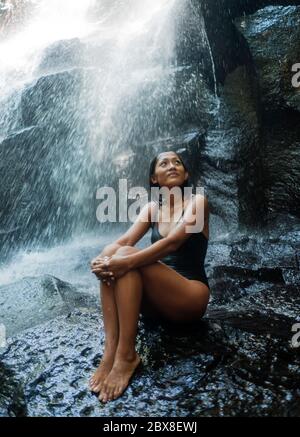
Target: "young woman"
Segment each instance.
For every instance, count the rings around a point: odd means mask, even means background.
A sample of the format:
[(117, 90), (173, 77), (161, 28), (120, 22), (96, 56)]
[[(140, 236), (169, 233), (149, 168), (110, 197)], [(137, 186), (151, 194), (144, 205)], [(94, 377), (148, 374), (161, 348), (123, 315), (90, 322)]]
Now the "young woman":
[[(100, 365), (90, 380), (90, 387), (92, 391), (99, 394), (99, 400), (105, 402), (115, 399), (121, 395), (128, 385), (130, 379), (141, 360), (135, 349), (135, 345), (139, 314), (166, 319), (180, 323), (200, 319), (205, 313), (209, 299), (210, 291), (204, 267), (209, 235), (209, 208), (207, 198), (199, 194), (179, 198), (172, 195), (163, 209), (163, 200), (159, 202), (152, 201), (142, 209), (136, 221), (125, 234), (114, 243), (106, 247), (99, 256), (92, 261), (91, 269), (101, 281), (101, 296), (105, 334), (105, 349)], [(150, 186), (171, 188), (180, 186), (182, 190), (187, 184), (189, 174), (181, 157), (174, 152), (162, 152), (152, 162), (150, 168)], [(141, 250), (133, 247), (152, 226), (151, 246)], [(187, 231), (188, 227), (196, 224), (197, 220), (204, 224), (201, 232), (191, 233)]]

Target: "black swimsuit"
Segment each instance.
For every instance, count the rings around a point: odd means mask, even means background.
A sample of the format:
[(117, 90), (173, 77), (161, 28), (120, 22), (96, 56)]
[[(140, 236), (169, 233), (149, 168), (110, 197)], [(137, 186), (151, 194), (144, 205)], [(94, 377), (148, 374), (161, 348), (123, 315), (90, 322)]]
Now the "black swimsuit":
[[(202, 232), (198, 233), (192, 233), (190, 237), (175, 251), (160, 260), (161, 261), (188, 279), (201, 281), (209, 287), (209, 285), (204, 266), (204, 262), (206, 255), (208, 244), (208, 240), (204, 234)], [(164, 238), (159, 232), (158, 227), (158, 221), (151, 223), (152, 230), (151, 239), (152, 244), (161, 239)]]

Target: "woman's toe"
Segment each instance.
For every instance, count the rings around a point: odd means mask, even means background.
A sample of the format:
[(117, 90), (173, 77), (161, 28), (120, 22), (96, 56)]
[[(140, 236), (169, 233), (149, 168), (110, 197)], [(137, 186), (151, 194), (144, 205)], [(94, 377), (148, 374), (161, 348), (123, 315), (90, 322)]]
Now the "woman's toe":
[(119, 390), (115, 390), (114, 392), (113, 399), (117, 399), (119, 396)]
[(101, 390), (100, 389), (100, 385), (94, 385), (93, 384), (92, 389), (95, 393), (99, 393)]
[(99, 396), (99, 399), (103, 402), (107, 402), (107, 394), (106, 390), (101, 390), (101, 392)]

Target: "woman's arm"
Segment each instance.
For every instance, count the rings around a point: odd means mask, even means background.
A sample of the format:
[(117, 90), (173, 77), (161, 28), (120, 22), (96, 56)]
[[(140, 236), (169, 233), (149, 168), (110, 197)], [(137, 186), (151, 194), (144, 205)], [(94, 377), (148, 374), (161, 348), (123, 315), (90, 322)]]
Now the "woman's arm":
[[(190, 227), (194, 227), (194, 231), (199, 232), (203, 230), (205, 214), (208, 214), (208, 201), (203, 195), (196, 195), (187, 208), (182, 221), (170, 232), (168, 236), (158, 241), (152, 245), (136, 253), (126, 256), (129, 264), (129, 269), (132, 269), (156, 262), (170, 253), (176, 250), (192, 235)], [(197, 230), (195, 228), (197, 224)]]
[(133, 225), (119, 238), (114, 242), (104, 247), (101, 253), (94, 259), (93, 259), (91, 264), (94, 265), (97, 261), (105, 256), (111, 257), (120, 247), (125, 246), (134, 246), (144, 235), (148, 230), (150, 226), (151, 220), (151, 214), (153, 214), (153, 208), (157, 208), (157, 205), (153, 202), (148, 202), (142, 209), (139, 215)]
[[(106, 270), (103, 276), (112, 274), (116, 277), (120, 277), (127, 271), (156, 262), (165, 256), (174, 251), (183, 244), (183, 242), (191, 236), (191, 227), (194, 227), (195, 232), (201, 232), (203, 228), (205, 216), (208, 217), (208, 204), (207, 199), (203, 196), (197, 194), (187, 208), (184, 215), (184, 220), (173, 229), (167, 237), (163, 238), (152, 245), (144, 249), (130, 255), (125, 256), (115, 255), (105, 264), (104, 262), (99, 268)], [(195, 229), (196, 224), (198, 229)]]
[(156, 202), (148, 202), (142, 209), (136, 220), (132, 225), (115, 243), (124, 246), (134, 246), (146, 233), (150, 227), (151, 221), (151, 217), (154, 213), (153, 209), (157, 208)]

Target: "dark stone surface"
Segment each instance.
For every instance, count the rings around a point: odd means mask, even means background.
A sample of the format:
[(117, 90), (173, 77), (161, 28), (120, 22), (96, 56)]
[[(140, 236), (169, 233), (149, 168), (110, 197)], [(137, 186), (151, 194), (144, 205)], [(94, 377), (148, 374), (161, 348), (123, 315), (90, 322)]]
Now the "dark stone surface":
[[(284, 220), (284, 213), (299, 216), (299, 126), (299, 89), (292, 86), (292, 65), (298, 62), (299, 54), (299, 7), (293, 6), (300, 2), (269, 2), (205, 1), (203, 5), (204, 18), (214, 57), (216, 73), (219, 83), (220, 108), (216, 118), (219, 122), (209, 126), (204, 154), (204, 173), (201, 178), (211, 200), (214, 224), (216, 229), (225, 231), (237, 226), (241, 229), (245, 226), (258, 227), (269, 225), (277, 216)], [(220, 172), (226, 159), (227, 172)], [(232, 162), (229, 167), (228, 156)], [(269, 4), (274, 5), (260, 9)], [(235, 163), (239, 168), (235, 171)]]
[(292, 70), (292, 66), (299, 62), (300, 50), (300, 6), (282, 7), (278, 7), (270, 6), (258, 11), (254, 14), (246, 17), (239, 18), (236, 22), (238, 28), (247, 39), (258, 75), (260, 89), (261, 101), (265, 112), (280, 110), (300, 110), (300, 96), (297, 88), (293, 87), (291, 82), (293, 74)]
[(207, 130), (204, 147), (198, 161), (200, 167), (198, 185), (205, 187), (206, 193), (210, 202), (212, 238), (223, 232), (228, 232), (238, 228), (243, 225), (255, 226), (258, 216), (263, 216), (263, 188), (260, 182), (261, 169), (259, 133), (259, 122), (256, 105), (256, 94), (251, 73), (246, 66), (241, 66), (228, 75), (225, 81), (224, 86), (220, 88), (219, 107), (213, 121)]
[(265, 216), (270, 221), (276, 213), (285, 211), (299, 217), (300, 194), (299, 189), (300, 184), (299, 129), (299, 120), (300, 98), (299, 89), (292, 86), (292, 66), (297, 63), (300, 55), (299, 35), (300, 29), (300, 7), (295, 6), (287, 7), (275, 7), (271, 6), (263, 9), (250, 16), (237, 20), (237, 26), (247, 39), (251, 52), (258, 77), (260, 92), (261, 133), (261, 149), (260, 153), (263, 174), (261, 181), (264, 188), (264, 195), (266, 212)]
[(20, 381), (16, 379), (14, 373), (7, 367), (1, 361), (0, 370), (1, 391), (0, 394), (0, 417), (25, 417), (27, 414), (26, 405), (24, 395), (23, 388)]
[[(141, 416), (172, 416), (176, 417), (221, 416), (299, 416), (300, 350), (292, 347), (292, 326), (300, 321), (299, 285), (290, 283), (284, 274), (288, 271), (299, 276), (299, 264), (294, 260), (299, 251), (299, 236), (295, 231), (287, 234), (288, 246), (281, 236), (266, 238), (235, 235), (231, 244), (226, 240), (213, 243), (209, 246), (207, 270), (212, 291), (211, 300), (205, 317), (200, 322), (182, 325), (140, 318), (137, 348), (143, 362), (123, 396), (113, 402), (103, 405), (88, 390), (88, 379), (100, 360), (104, 345), (103, 324), (96, 299), (81, 290), (77, 299), (73, 295), (76, 288), (49, 276), (41, 279), (27, 278), (27, 290), (17, 284), (6, 288), (6, 305), (15, 300), (15, 290), (21, 289), (30, 305), (24, 305), (24, 312), (17, 317), (25, 319), (20, 331), (8, 337), (7, 347), (1, 351), (1, 416), (8, 416)], [(53, 307), (42, 324), (39, 312), (33, 310), (34, 305), (47, 310), (46, 302), (53, 302)], [(42, 305), (40, 292), (49, 296)], [(56, 310), (63, 301), (65, 306), (61, 313)], [(25, 314), (31, 309), (31, 317)]]
[[(31, 416), (170, 416), (183, 417), (189, 415), (193, 416), (268, 415), (290, 415), (290, 410), (299, 398), (299, 355), (289, 347), (291, 325), (295, 319), (279, 314), (266, 313), (265, 305), (268, 301), (267, 292), (263, 304), (251, 306), (251, 302), (241, 301), (233, 307), (220, 306), (214, 311), (212, 305), (205, 320), (195, 329), (188, 331), (166, 327), (141, 328), (138, 340), (138, 348), (144, 363), (143, 369), (138, 372), (124, 395), (116, 401), (104, 406), (87, 389), (88, 378), (100, 359), (99, 338), (99, 322), (97, 313), (75, 311), (69, 317), (62, 316), (39, 327), (28, 330), (9, 341), (8, 350), (1, 356), (2, 362), (13, 367), (18, 379), (20, 390), (24, 391), (27, 414)], [(103, 328), (101, 324), (100, 338), (103, 347)], [(246, 302), (247, 309), (242, 310)]]

